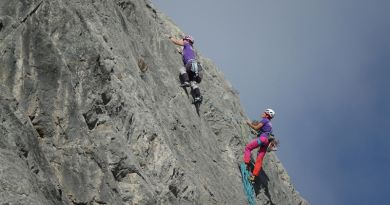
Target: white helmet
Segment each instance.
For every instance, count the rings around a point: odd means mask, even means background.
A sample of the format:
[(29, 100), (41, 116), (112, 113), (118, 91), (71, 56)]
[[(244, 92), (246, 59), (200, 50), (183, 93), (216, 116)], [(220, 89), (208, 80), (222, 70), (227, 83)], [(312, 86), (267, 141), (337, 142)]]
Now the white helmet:
[(272, 118), (274, 118), (275, 114), (275, 111), (271, 109), (269, 109), (269, 108), (264, 111), (264, 112)]

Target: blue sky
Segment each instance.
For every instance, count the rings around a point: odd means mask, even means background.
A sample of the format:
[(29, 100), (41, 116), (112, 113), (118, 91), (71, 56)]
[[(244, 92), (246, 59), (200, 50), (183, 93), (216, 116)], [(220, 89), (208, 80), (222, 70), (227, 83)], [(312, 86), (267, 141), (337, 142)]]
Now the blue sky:
[(180, 0), (152, 0), (153, 4), (168, 16), (185, 32), (194, 36), (197, 47), (204, 56), (213, 60), (240, 94), (241, 103), (250, 118), (257, 119), (264, 108), (273, 107), (277, 114), (273, 122), (275, 132), (281, 141), (281, 146), (277, 154), (282, 161), (298, 191), (312, 204), (320, 205), (371, 204), (388, 204), (390, 161), (390, 90), (390, 0), (252, 0), (240, 1), (228, 0), (198, 1)]

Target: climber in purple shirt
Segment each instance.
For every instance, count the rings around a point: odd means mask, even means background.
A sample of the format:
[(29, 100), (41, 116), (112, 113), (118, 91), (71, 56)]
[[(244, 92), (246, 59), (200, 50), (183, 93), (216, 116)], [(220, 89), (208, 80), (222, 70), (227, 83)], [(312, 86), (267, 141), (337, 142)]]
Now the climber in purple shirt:
[(181, 51), (184, 67), (180, 69), (180, 79), (182, 87), (187, 87), (191, 86), (191, 88), (194, 94), (194, 102), (201, 102), (202, 98), (198, 84), (202, 81), (203, 73), (200, 63), (198, 63), (196, 58), (196, 54), (193, 47), (194, 40), (191, 36), (187, 35), (181, 39), (176, 39), (170, 36), (169, 38), (175, 45), (183, 46), (183, 50)]
[(257, 156), (254, 168), (250, 178), (251, 181), (254, 181), (255, 177), (257, 177), (261, 171), (263, 159), (268, 149), (269, 150), (274, 149), (278, 146), (278, 142), (275, 138), (271, 138), (270, 136), (272, 132), (272, 126), (271, 119), (273, 119), (275, 115), (275, 111), (271, 109), (267, 109), (261, 114), (262, 119), (259, 123), (254, 123), (249, 121), (245, 121), (251, 128), (259, 132), (258, 136), (247, 144), (245, 148), (244, 155), (244, 161), (247, 165), (248, 168), (250, 163), (251, 157), (251, 151), (256, 148), (260, 147)]

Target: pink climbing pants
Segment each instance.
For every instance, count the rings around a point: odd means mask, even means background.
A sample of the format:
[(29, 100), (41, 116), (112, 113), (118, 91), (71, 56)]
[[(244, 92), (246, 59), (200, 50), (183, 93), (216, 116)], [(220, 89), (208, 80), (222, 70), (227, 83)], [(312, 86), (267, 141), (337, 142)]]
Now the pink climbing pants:
[(257, 156), (254, 169), (252, 174), (255, 176), (258, 176), (261, 170), (262, 166), (262, 162), (264, 157), (266, 153), (269, 142), (268, 143), (268, 138), (264, 136), (260, 136), (252, 140), (246, 145), (244, 153), (244, 162), (249, 165), (251, 153), (252, 150), (257, 148), (260, 147)]

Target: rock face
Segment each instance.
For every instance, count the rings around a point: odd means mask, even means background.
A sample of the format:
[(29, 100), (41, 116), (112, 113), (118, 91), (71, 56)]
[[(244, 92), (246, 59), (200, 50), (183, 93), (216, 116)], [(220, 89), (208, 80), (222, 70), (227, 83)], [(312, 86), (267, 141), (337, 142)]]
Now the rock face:
[[(249, 135), (249, 130), (241, 122), (246, 119), (237, 95), (218, 69), (207, 59), (200, 57), (204, 70), (204, 78), (201, 84), (204, 100), (198, 116), (189, 96), (178, 85), (178, 71), (181, 66), (181, 58), (175, 47), (164, 34), (180, 36), (182, 32), (166, 17), (154, 8), (151, 2), (142, 0), (113, 0), (109, 1), (93, 0), (1, 0), (0, 5), (0, 134), (0, 201), (4, 204), (167, 204), (246, 204), (246, 201), (237, 164), (242, 161), (242, 152)], [(263, 171), (256, 187), (258, 204), (308, 204), (294, 189), (283, 167), (274, 154), (270, 153), (266, 157)]]

